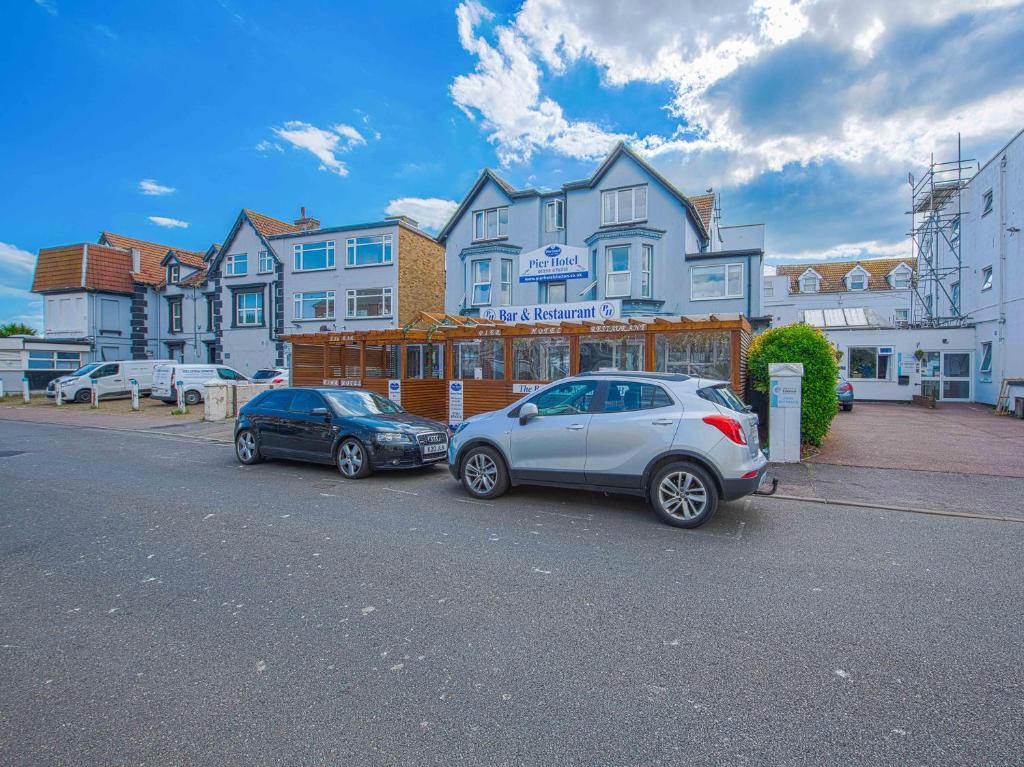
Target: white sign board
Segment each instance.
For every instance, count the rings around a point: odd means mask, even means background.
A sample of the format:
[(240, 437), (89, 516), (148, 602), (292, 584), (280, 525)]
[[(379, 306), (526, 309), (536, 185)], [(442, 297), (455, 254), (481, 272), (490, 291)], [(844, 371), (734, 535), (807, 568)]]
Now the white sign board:
[(327, 379), (323, 379), (323, 386), (346, 387), (360, 387), (362, 383), (361, 379), (356, 378), (352, 379), (346, 379), (331, 378)]
[(388, 382), (388, 395), (391, 401), (395, 402), (396, 404), (401, 405), (401, 381), (398, 379), (390, 379)]
[(770, 406), (784, 408), (799, 408), (801, 405), (801, 391), (800, 378), (794, 379), (772, 379), (770, 387)]
[(456, 426), (464, 420), (463, 415), (463, 382), (460, 380), (449, 381), (448, 394), (449, 416), (449, 426)]
[(570, 303), (529, 305), (494, 307), (485, 307), (480, 310), (480, 318), (493, 321), (525, 323), (582, 320), (602, 320), (621, 319), (621, 300), (614, 300), (576, 302)]
[(512, 387), (512, 394), (530, 394), (540, 389), (544, 384), (520, 383), (514, 383)]
[(519, 255), (519, 283), (554, 281), (589, 277), (589, 255), (586, 247), (552, 244)]

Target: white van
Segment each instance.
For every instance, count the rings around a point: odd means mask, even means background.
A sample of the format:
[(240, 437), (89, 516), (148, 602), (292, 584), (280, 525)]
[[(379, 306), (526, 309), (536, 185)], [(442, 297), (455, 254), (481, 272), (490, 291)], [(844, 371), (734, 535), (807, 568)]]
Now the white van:
[(221, 365), (203, 364), (192, 365), (175, 363), (159, 365), (155, 370), (152, 389), (150, 396), (168, 403), (177, 402), (177, 381), (183, 382), (184, 402), (188, 405), (197, 405), (203, 401), (206, 383), (212, 380), (218, 380), (230, 383), (243, 383), (249, 380), (235, 369)]
[(133, 360), (127, 361), (92, 363), (84, 366), (70, 375), (58, 377), (47, 386), (47, 396), (55, 399), (57, 386), (61, 386), (62, 400), (71, 402), (86, 403), (91, 400), (91, 388), (94, 383), (101, 399), (130, 396), (131, 390), (130, 381), (134, 379), (138, 381), (140, 393), (144, 394), (150, 391), (153, 385), (154, 375), (156, 367), (172, 362), (168, 360)]

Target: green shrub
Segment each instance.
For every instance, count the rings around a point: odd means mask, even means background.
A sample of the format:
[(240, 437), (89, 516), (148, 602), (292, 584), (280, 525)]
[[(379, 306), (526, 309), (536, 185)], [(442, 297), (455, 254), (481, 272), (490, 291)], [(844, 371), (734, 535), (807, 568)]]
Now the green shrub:
[(822, 331), (807, 325), (797, 324), (767, 330), (752, 341), (748, 351), (748, 372), (757, 391), (769, 395), (769, 363), (803, 363), (801, 423), (801, 437), (803, 442), (818, 446), (827, 433), (837, 410), (838, 403), (835, 389), (839, 371), (834, 348)]

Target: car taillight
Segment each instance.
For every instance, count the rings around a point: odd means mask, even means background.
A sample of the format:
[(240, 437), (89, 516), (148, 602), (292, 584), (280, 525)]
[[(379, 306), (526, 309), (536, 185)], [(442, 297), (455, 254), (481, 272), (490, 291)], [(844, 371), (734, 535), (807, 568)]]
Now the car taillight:
[(746, 445), (747, 441), (740, 423), (736, 420), (727, 416), (721, 415), (711, 415), (703, 418), (704, 422), (715, 427), (733, 442), (740, 445)]
[(279, 384), (284, 382), (284, 378), (279, 377), (274, 379), (271, 382), (271, 384)]
[(846, 383), (839, 386), (839, 391), (844, 392), (852, 392), (853, 390), (852, 384)]

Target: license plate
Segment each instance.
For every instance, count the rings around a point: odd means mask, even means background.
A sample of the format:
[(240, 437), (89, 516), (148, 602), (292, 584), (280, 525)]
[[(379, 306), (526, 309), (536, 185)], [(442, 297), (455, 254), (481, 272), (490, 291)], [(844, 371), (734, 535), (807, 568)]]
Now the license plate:
[(435, 444), (422, 445), (422, 451), (424, 455), (430, 455), (443, 453), (447, 451), (447, 445), (444, 443), (439, 443)]

